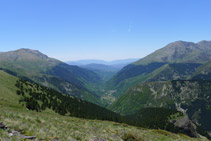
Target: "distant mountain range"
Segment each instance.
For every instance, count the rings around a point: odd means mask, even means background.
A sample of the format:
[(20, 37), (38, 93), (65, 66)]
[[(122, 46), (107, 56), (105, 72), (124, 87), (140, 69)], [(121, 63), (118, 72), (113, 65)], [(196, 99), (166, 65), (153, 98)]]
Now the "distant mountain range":
[(129, 64), (139, 60), (134, 58), (134, 59), (115, 60), (113, 61), (96, 60), (93, 59), (87, 60), (70, 61), (66, 62), (67, 64), (72, 65), (76, 65), (83, 68), (93, 71), (99, 75), (103, 81), (106, 81), (113, 77), (114, 75), (124, 67)]
[(85, 69), (90, 70), (94, 72), (100, 76), (103, 81), (106, 81), (113, 77), (113, 76), (125, 66), (128, 64), (122, 64), (112, 65), (96, 64), (88, 64), (86, 65), (81, 65), (80, 67)]
[(109, 61), (99, 60), (93, 59), (81, 60), (75, 61), (71, 61), (65, 62), (71, 65), (79, 65), (77, 66), (92, 64), (97, 64), (110, 65), (114, 65), (125, 64), (129, 64), (138, 60), (140, 59), (137, 58), (133, 58), (129, 59), (125, 59), (119, 60)]

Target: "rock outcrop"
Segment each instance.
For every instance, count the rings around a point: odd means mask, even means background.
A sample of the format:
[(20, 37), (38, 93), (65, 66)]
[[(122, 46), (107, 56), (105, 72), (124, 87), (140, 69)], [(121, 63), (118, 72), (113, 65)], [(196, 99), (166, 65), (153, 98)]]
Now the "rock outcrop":
[(192, 122), (188, 117), (187, 115), (184, 116), (177, 119), (175, 119), (171, 121), (175, 126), (180, 128), (180, 130), (182, 130), (190, 136), (192, 137), (199, 138), (200, 136), (197, 131), (197, 128), (195, 124), (193, 123)]
[(13, 130), (13, 131), (10, 132), (8, 127), (2, 122), (0, 122), (0, 129), (2, 129), (6, 131), (8, 131), (9, 135), (9, 137), (16, 136), (20, 137), (18, 138), (27, 139), (36, 139), (36, 136), (26, 136), (22, 134), (18, 131)]

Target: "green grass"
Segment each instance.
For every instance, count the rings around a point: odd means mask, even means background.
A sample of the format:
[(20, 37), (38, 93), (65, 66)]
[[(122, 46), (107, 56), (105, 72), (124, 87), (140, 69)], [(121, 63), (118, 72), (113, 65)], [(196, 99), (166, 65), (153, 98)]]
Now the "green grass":
[(17, 107), (15, 106), (21, 107), (18, 104), (19, 97), (16, 95), (15, 94), (15, 93), (17, 89), (14, 84), (15, 84), (18, 79), (19, 78), (17, 78), (6, 73), (2, 71), (0, 71), (0, 105), (1, 107), (7, 105), (5, 106), (12, 107)]
[[(0, 111), (1, 111), (0, 116), (0, 120), (4, 122), (10, 129), (14, 129), (19, 131), (25, 135), (36, 135), (38, 139), (52, 140), (57, 138), (63, 140), (67, 140), (73, 138), (79, 140), (92, 140), (98, 138), (98, 139), (115, 140), (133, 139), (140, 140), (196, 140), (200, 139), (194, 139), (184, 135), (170, 133), (166, 131), (160, 130), (152, 130), (130, 126), (125, 124), (121, 124), (113, 122), (93, 120), (81, 119), (72, 117), (62, 116), (56, 114), (51, 111), (47, 111), (40, 113), (29, 111), (22, 109), (8, 108), (4, 107), (3, 109), (1, 106)], [(5, 131), (0, 131), (0, 135), (2, 139), (9, 137)]]

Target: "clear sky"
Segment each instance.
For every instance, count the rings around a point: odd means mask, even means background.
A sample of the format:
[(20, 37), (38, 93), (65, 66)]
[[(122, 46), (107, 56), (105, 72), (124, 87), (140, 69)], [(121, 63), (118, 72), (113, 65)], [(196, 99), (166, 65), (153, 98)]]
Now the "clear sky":
[(25, 48), (36, 49), (52, 57), (65, 61), (69, 60), (90, 59), (99, 59), (110, 60), (130, 58), (141, 58), (173, 41), (181, 40), (197, 42), (201, 40), (211, 40), (211, 0), (0, 0), (0, 52)]

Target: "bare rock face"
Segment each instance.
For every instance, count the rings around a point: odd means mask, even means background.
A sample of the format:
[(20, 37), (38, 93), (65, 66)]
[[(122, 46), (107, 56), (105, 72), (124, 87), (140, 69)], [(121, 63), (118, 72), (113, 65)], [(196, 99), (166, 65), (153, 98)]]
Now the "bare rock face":
[(22, 134), (18, 131), (13, 130), (13, 131), (9, 133), (9, 135), (10, 137), (17, 136), (23, 139), (36, 139), (36, 136), (26, 136)]
[(190, 136), (193, 137), (198, 138), (200, 137), (197, 131), (196, 130), (196, 125), (192, 123), (192, 122), (188, 117), (186, 114), (184, 117), (177, 119), (172, 120), (171, 122), (177, 127), (178, 127), (185, 132)]

